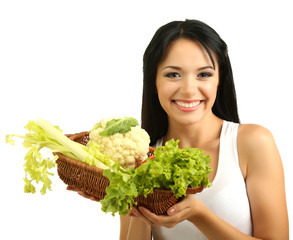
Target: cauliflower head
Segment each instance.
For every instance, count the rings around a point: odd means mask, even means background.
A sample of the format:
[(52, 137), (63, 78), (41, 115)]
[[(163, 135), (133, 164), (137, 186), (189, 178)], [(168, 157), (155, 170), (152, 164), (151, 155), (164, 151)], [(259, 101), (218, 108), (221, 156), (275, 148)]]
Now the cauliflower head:
[(99, 133), (105, 129), (107, 122), (112, 118), (105, 118), (99, 123), (99, 127), (96, 129), (91, 131), (89, 136), (90, 140), (95, 141), (99, 146), (101, 152), (106, 155), (112, 160), (119, 163), (123, 168), (133, 168), (139, 164), (147, 158), (147, 154), (149, 150), (150, 138), (147, 132), (138, 125), (130, 128), (132, 129), (125, 133), (116, 133), (112, 135), (108, 136), (101, 136)]

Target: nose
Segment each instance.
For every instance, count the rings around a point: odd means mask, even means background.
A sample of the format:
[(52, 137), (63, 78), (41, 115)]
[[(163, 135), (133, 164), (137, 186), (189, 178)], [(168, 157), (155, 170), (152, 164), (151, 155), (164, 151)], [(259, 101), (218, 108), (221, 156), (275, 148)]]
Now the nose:
[(193, 96), (196, 93), (197, 89), (197, 82), (193, 75), (189, 75), (187, 76), (186, 76), (182, 79), (181, 84), (180, 90), (181, 94), (187, 97)]

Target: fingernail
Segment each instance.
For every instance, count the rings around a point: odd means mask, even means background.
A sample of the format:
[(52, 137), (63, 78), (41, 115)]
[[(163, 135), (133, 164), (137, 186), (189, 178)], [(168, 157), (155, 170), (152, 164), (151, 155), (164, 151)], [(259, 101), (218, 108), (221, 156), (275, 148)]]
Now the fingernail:
[(168, 211), (168, 215), (173, 215), (175, 213), (175, 209), (173, 208), (172, 208)]

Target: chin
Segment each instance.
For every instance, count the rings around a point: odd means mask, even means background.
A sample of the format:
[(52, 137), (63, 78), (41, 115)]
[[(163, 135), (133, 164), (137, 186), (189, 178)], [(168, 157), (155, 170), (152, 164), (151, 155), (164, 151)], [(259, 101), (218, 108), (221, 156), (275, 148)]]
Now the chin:
[(188, 117), (180, 116), (176, 118), (173, 118), (173, 121), (182, 126), (186, 127), (191, 126), (195, 124), (196, 124), (201, 121), (202, 117), (196, 116), (190, 116)]

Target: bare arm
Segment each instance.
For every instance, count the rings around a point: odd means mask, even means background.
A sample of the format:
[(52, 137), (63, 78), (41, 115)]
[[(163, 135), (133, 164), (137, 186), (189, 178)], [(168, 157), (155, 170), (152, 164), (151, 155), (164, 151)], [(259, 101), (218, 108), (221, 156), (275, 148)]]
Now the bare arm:
[(284, 175), (282, 163), (279, 153), (272, 134), (266, 129), (260, 126), (254, 125), (244, 125), (239, 130), (238, 144), (240, 157), (247, 158), (247, 169), (246, 186), (251, 208), (254, 231), (254, 235), (264, 239), (289, 239), (289, 228), (285, 190)]
[(151, 227), (147, 224), (138, 218), (136, 217), (131, 217), (128, 215), (126, 216), (120, 216), (120, 240), (134, 240), (138, 239), (143, 240), (150, 240), (151, 238)]
[(131, 217), (129, 215), (125, 216), (121, 216), (120, 214), (120, 240), (125, 240), (127, 239), (128, 231), (130, 223)]

